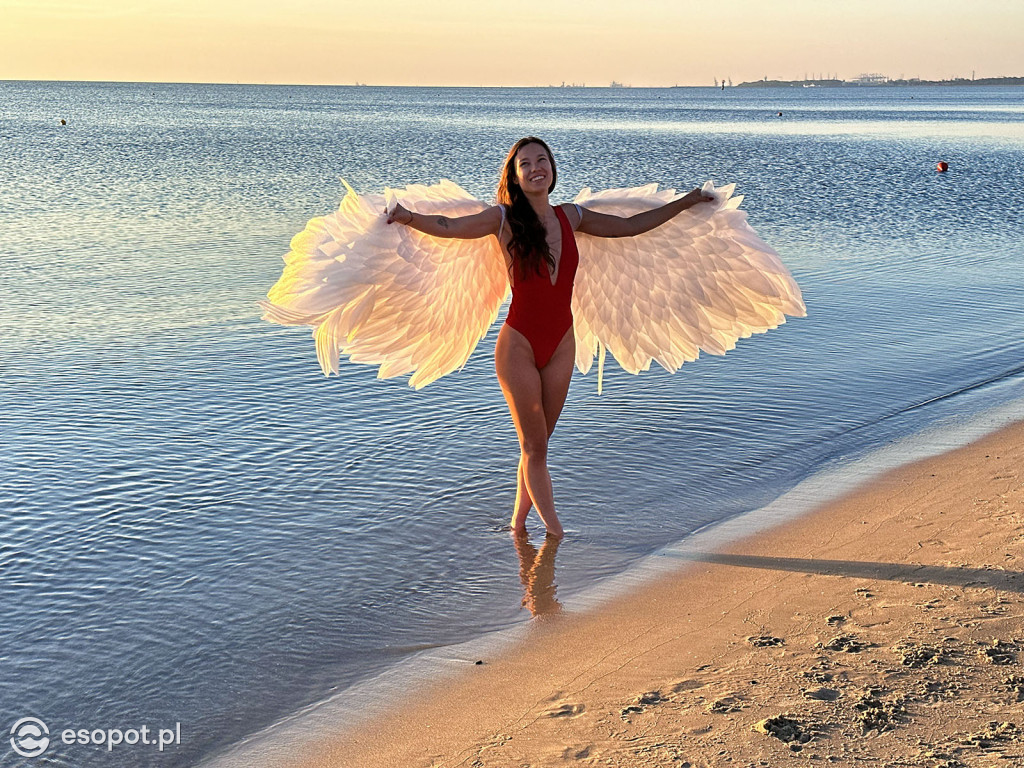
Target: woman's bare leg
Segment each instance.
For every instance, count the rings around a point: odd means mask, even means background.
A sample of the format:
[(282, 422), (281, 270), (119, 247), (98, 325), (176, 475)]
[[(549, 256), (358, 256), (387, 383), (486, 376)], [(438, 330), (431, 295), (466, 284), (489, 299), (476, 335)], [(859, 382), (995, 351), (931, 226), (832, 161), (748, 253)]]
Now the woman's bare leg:
[(526, 529), (526, 522), (529, 512), (532, 507), (532, 503), (526, 483), (524, 471), (524, 457), (521, 453), (517, 471), (517, 490), (514, 510), (510, 526), (513, 532), (518, 533), (525, 533)]
[[(542, 386), (542, 400), (549, 440), (553, 433), (567, 396), (572, 370), (575, 363), (575, 346), (573, 333), (570, 329), (547, 365), (541, 370)], [(517, 476), (517, 490), (515, 506), (510, 528), (515, 532), (523, 534), (526, 530), (526, 521), (533, 504), (526, 483), (524, 472), (525, 458), (521, 455)]]
[(535, 368), (532, 349), (524, 336), (508, 326), (503, 326), (498, 339), (495, 356), (499, 381), (509, 406), (520, 442), (522, 452), (517, 477), (517, 497), (511, 525), (514, 532), (523, 532), (531, 500), (550, 534), (561, 538), (563, 532), (555, 511), (550, 479), (547, 467), (547, 444), (566, 398), (575, 356), (574, 338), (571, 329), (562, 340), (548, 364), (540, 372)]

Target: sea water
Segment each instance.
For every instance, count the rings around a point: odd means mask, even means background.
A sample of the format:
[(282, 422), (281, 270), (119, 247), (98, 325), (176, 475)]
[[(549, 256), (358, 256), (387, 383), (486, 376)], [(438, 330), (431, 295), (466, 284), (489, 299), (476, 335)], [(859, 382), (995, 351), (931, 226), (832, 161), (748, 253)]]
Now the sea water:
[[(463, 369), (416, 393), (399, 380), (378, 381), (372, 368), (343, 362), (339, 377), (323, 378), (307, 331), (262, 323), (255, 303), (278, 278), (290, 236), (340, 202), (343, 177), (360, 192), (449, 178), (489, 202), (508, 146), (525, 134), (541, 135), (554, 148), (559, 175), (555, 201), (569, 201), (581, 187), (624, 187), (656, 182), (685, 191), (707, 180), (737, 183), (752, 225), (780, 253), (804, 291), (809, 316), (742, 342), (724, 358), (704, 356), (672, 376), (658, 369), (633, 377), (609, 363), (600, 397), (594, 375), (576, 376), (551, 447), (551, 472), (567, 540), (559, 547), (546, 605), (565, 603), (698, 529), (768, 505), (806, 479), (926, 429), (1024, 400), (1024, 232), (1019, 195), (1024, 168), (1024, 90), (1008, 88), (715, 89), (441, 89), (2, 82), (0, 86), (0, 597), (0, 708), (12, 721), (35, 716), (51, 731), (46, 764), (65, 766), (191, 766), (308, 707), (357, 685), (373, 696), (372, 680), (415, 654), (487, 636), (529, 620), (517, 553), (506, 531), (515, 491), (517, 439), (493, 371), (493, 331)], [(173, 729), (180, 724), (180, 743), (164, 746), (61, 743), (64, 729)], [(20, 763), (4, 743), (0, 766)]]

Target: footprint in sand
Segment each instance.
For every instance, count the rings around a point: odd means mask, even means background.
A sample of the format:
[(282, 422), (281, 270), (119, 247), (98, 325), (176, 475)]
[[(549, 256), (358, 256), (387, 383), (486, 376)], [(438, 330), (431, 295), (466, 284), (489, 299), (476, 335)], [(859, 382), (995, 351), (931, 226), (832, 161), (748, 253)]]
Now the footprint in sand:
[(870, 646), (866, 643), (861, 641), (853, 635), (846, 634), (837, 636), (826, 643), (818, 643), (817, 647), (826, 650), (850, 653), (859, 653)]
[(1004, 679), (1004, 683), (1007, 689), (1014, 695), (1016, 702), (1024, 702), (1024, 677), (1014, 675), (1010, 675)]
[(580, 703), (565, 703), (558, 706), (550, 708), (544, 712), (544, 716), (554, 718), (566, 717), (570, 718), (575, 717), (581, 714), (585, 711), (585, 706)]
[(660, 691), (650, 691), (638, 696), (634, 703), (624, 708), (621, 712), (621, 716), (624, 718), (630, 714), (644, 712), (649, 706), (655, 706), (666, 701)]
[(917, 670), (926, 666), (934, 666), (947, 664), (950, 660), (949, 656), (943, 648), (932, 644), (922, 643), (918, 644), (908, 640), (894, 646), (893, 650), (901, 656), (901, 665)]
[(775, 647), (783, 645), (784, 641), (780, 638), (768, 635), (762, 635), (760, 636), (755, 636), (747, 637), (746, 640), (749, 644), (755, 647)]
[(689, 679), (678, 681), (672, 684), (671, 689), (672, 693), (680, 693), (685, 691), (694, 690), (705, 687), (706, 683), (697, 680)]
[(582, 760), (590, 757), (593, 747), (592, 745), (588, 745), (581, 747), (567, 747), (561, 754), (562, 760)]
[(822, 687), (814, 689), (806, 689), (802, 691), (802, 695), (806, 698), (813, 700), (824, 701), (829, 702), (837, 700), (842, 694), (840, 690), (826, 687)]
[(1016, 662), (1018, 648), (1015, 643), (1010, 643), (999, 640), (993, 640), (990, 646), (979, 649), (979, 655), (987, 659), (990, 663), (998, 665), (1008, 665)]
[(738, 697), (728, 696), (714, 700), (707, 705), (707, 710), (712, 713), (717, 714), (728, 714), (738, 712), (744, 708), (742, 703)]
[(1024, 733), (1015, 723), (990, 721), (987, 728), (982, 729), (975, 733), (970, 735), (963, 740), (964, 744), (976, 746), (986, 749), (992, 748), (1001, 742), (1019, 742), (1024, 741)]
[(857, 719), (864, 733), (875, 731), (880, 734), (893, 729), (905, 719), (904, 699), (900, 696), (896, 696), (889, 700), (884, 700), (879, 697), (879, 691), (870, 688), (864, 691), (860, 699), (854, 706), (858, 713)]
[(811, 741), (813, 737), (811, 730), (801, 721), (789, 715), (783, 714), (757, 722), (753, 727), (754, 731), (777, 738), (782, 741), (789, 744), (792, 751), (800, 751), (803, 745)]

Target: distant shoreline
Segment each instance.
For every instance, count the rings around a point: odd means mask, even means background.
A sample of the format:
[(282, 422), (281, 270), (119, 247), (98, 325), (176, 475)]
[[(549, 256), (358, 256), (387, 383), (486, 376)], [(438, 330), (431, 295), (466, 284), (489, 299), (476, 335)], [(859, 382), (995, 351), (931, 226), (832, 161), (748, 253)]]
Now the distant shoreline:
[(958, 78), (950, 80), (930, 80), (910, 79), (888, 80), (880, 82), (870, 82), (848, 81), (835, 79), (819, 80), (796, 80), (792, 81), (778, 80), (765, 80), (744, 82), (732, 87), (750, 88), (781, 87), (873, 88), (879, 87), (928, 86), (1024, 86), (1024, 77), (999, 77), (974, 79)]
[[(701, 85), (640, 86), (622, 85), (589, 85), (583, 84), (561, 85), (409, 85), (354, 83), (267, 83), (99, 80), (7, 79), (0, 78), (0, 84), (116, 85), (171, 86), (199, 86), (305, 88), (384, 88), (407, 89), (496, 90), (610, 90), (662, 90), (685, 89), (719, 90), (720, 86)], [(940, 80), (890, 80), (882, 82), (863, 82), (836, 80), (759, 80), (724, 86), (726, 90), (737, 88), (807, 87), (838, 88), (871, 88), (929, 86), (961, 87), (966, 86), (1024, 86), (1024, 76), (995, 78)]]

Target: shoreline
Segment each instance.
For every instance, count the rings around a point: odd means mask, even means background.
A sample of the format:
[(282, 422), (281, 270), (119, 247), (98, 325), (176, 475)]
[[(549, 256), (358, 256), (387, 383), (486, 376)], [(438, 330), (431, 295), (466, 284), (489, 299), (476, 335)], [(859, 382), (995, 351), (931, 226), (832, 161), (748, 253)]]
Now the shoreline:
[[(515, 629), (499, 644), (492, 643), (481, 664), (459, 658), (454, 648), (444, 677), (414, 690), (394, 690), (394, 701), (402, 700), (390, 711), (342, 733), (329, 717), (289, 718), (298, 728), (283, 745), (273, 732), (258, 736), (211, 763), (230, 765), (240, 757), (245, 765), (560, 765), (567, 758), (604, 765), (662, 764), (645, 762), (611, 746), (609, 728), (628, 734), (651, 711), (658, 723), (676, 718), (656, 751), (681, 755), (687, 750), (705, 752), (709, 736), (684, 729), (694, 718), (726, 721), (734, 727), (755, 708), (749, 691), (737, 685), (708, 703), (709, 691), (722, 689), (722, 669), (709, 671), (707, 664), (723, 656), (733, 656), (734, 666), (747, 666), (752, 679), (771, 677), (765, 663), (777, 672), (784, 659), (797, 654), (793, 628), (781, 629), (737, 612), (769, 616), (794, 610), (792, 598), (771, 595), (771, 590), (804, 578), (830, 587), (821, 592), (835, 592), (841, 582), (856, 582), (853, 600), (872, 602), (864, 595), (882, 592), (877, 580), (901, 585), (886, 584), (887, 590), (963, 590), (965, 574), (984, 584), (994, 571), (970, 568), (968, 563), (938, 567), (906, 557), (915, 551), (904, 549), (886, 563), (864, 555), (864, 536), (849, 538), (835, 515), (862, 518), (874, 536), (894, 520), (924, 513), (907, 505), (895, 512), (883, 503), (886, 492), (921, 485), (921, 470), (935, 465), (946, 478), (939, 486), (955, 485), (965, 460), (974, 469), (958, 487), (961, 492), (986, 485), (973, 456), (993, 442), (1008, 456), (1007, 440), (1017, 460), (1008, 470), (1018, 484), (1024, 421), (991, 432), (1008, 413), (917, 441), (926, 458), (912, 460), (865, 483), (854, 462), (849, 472), (852, 489), (834, 488), (841, 497), (803, 515), (800, 511), (782, 517), (770, 507), (791, 505), (785, 496), (768, 508), (766, 518), (743, 538), (717, 530), (737, 521), (720, 524), (646, 560), (647, 567), (616, 580), (611, 589), (595, 590), (589, 610), (545, 617)], [(833, 594), (829, 616), (820, 616), (800, 669), (828, 664), (830, 653), (813, 644), (828, 644), (856, 625), (862, 605), (848, 606), (844, 613), (837, 608), (844, 595)], [(691, 660), (671, 673), (664, 666), (652, 665), (650, 638), (666, 636), (660, 642), (677, 645), (688, 636), (695, 641), (684, 657)], [(740, 726), (733, 736), (762, 756), (794, 755), (794, 746)], [(794, 693), (758, 687), (759, 715), (782, 697), (792, 706)], [(713, 613), (726, 634), (701, 637), (694, 626)], [(871, 555), (900, 544), (899, 535), (868, 541)], [(826, 751), (832, 739), (810, 726), (808, 744)], [(838, 688), (832, 709), (848, 704), (853, 695)], [(570, 756), (562, 742), (574, 735), (581, 746)], [(875, 656), (899, 644), (869, 643)], [(755, 584), (760, 597), (734, 602)], [(842, 658), (864, 661), (870, 654), (841, 654)], [(903, 613), (917, 610), (903, 595)], [(810, 547), (817, 555), (810, 560), (800, 554)], [(879, 704), (896, 712), (896, 699)], [(739, 636), (762, 639), (765, 645), (752, 644)], [(872, 660), (877, 664), (899, 664), (898, 660)], [(842, 617), (834, 628), (825, 620)], [(1013, 645), (1012, 636), (997, 641)], [(836, 752), (829, 761), (845, 759)]]

